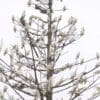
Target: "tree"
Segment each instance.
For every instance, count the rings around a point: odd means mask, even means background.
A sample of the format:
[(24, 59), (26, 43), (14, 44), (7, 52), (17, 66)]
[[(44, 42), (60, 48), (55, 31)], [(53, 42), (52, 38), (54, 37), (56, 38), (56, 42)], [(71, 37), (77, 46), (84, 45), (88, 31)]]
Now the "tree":
[[(98, 97), (100, 93), (99, 80), (98, 82), (100, 69), (99, 68), (100, 65), (99, 60), (99, 54), (97, 53), (96, 57), (86, 60), (80, 58), (80, 53), (77, 54), (74, 62), (64, 62), (63, 65), (59, 65), (60, 60), (63, 59), (63, 54), (66, 55), (66, 52), (64, 53), (68, 46), (73, 44), (74, 43), (84, 35), (84, 28), (81, 29), (80, 33), (78, 33), (76, 28), (77, 24), (77, 19), (71, 16), (67, 21), (62, 17), (64, 17), (60, 12), (62, 12), (63, 14), (67, 10), (65, 6), (61, 9), (54, 9), (56, 8), (55, 4), (59, 2), (63, 3), (63, 0), (35, 0), (33, 1), (29, 0), (28, 2), (28, 6), (30, 7), (34, 7), (37, 13), (39, 14), (35, 15), (35, 13), (31, 14), (28, 20), (25, 10), (22, 14), (18, 19), (12, 16), (12, 20), (14, 24), (14, 31), (19, 33), (19, 38), (20, 44), (16, 44), (11, 47), (9, 51), (7, 48), (4, 52), (4, 56), (9, 57), (9, 61), (7, 62), (0, 58), (0, 73), (1, 75), (0, 80), (1, 82), (6, 84), (12, 88), (19, 97), (20, 99), (25, 100), (26, 100), (27, 96), (33, 97), (32, 98), (32, 100), (53, 100), (53, 96), (57, 93), (65, 91), (66, 93), (67, 98), (65, 99), (70, 100), (81, 99), (82, 95), (93, 88), (97, 87), (97, 92), (90, 97), (89, 96), (89, 100), (93, 99)], [(89, 63), (91, 61), (95, 61), (93, 60), (97, 59), (97, 63), (91, 67), (90, 67), (86, 69), (87, 64), (86, 66), (85, 64)], [(4, 92), (8, 91), (7, 90), (7, 86), (5, 89), (4, 87)], [(63, 73), (66, 73), (63, 78), (62, 75)], [(60, 14), (56, 14), (56, 12), (59, 12), (59, 13)], [(63, 25), (61, 22), (64, 20)], [(62, 100), (61, 97), (60, 100)]]

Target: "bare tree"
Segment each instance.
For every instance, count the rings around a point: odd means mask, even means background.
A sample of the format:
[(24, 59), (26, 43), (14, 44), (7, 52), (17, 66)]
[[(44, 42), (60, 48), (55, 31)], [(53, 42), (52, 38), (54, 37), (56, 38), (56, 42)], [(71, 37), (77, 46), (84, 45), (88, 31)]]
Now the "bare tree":
[[(66, 52), (64, 53), (69, 45), (73, 45), (73, 43), (74, 43), (84, 35), (84, 29), (83, 27), (79, 33), (76, 28), (77, 19), (71, 16), (70, 18), (63, 19), (63, 14), (66, 13), (66, 7), (60, 8), (58, 9), (56, 6), (58, 2), (64, 3), (63, 2), (63, 0), (32, 0), (34, 1), (29, 0), (28, 2), (28, 6), (31, 7), (35, 8), (36, 13), (35, 11), (27, 18), (25, 10), (19, 18), (12, 17), (12, 20), (14, 24), (14, 31), (19, 33), (19, 38), (18, 40), (20, 43), (13, 45), (10, 49), (9, 51), (7, 48), (4, 52), (4, 56), (9, 58), (8, 62), (7, 62), (1, 58), (0, 59), (0, 80), (1, 82), (6, 84), (12, 88), (14, 92), (18, 95), (20, 99), (25, 100), (26, 100), (27, 96), (31, 97), (35, 100), (54, 100), (53, 96), (57, 93), (60, 100), (62, 100), (63, 95), (59, 97), (59, 93), (61, 92), (65, 92), (66, 94), (66, 100), (72, 100), (84, 98), (85, 94), (88, 91), (96, 87), (98, 91), (94, 94), (89, 97), (88, 100), (92, 100), (96, 98), (100, 95), (100, 91), (99, 82), (98, 80), (100, 77), (99, 73), (100, 71), (99, 55), (98, 52), (95, 58), (85, 60), (80, 57), (80, 53), (77, 54), (74, 62), (69, 62), (67, 61), (62, 64), (59, 64), (60, 60), (65, 58), (61, 57), (65, 55), (67, 56)], [(90, 61), (94, 61), (97, 58), (95, 66), (93, 62), (93, 65), (89, 64)], [(4, 87), (4, 92), (8, 91), (7, 90), (7, 86), (5, 89)], [(14, 98), (17, 100), (20, 100), (18, 99)], [(57, 6), (60, 7), (62, 6)], [(60, 14), (55, 14), (58, 13)]]

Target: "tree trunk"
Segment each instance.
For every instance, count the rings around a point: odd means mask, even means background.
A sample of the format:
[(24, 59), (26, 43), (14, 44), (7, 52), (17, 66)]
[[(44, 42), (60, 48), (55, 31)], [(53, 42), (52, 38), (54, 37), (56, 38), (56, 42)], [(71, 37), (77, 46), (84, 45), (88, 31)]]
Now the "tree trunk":
[(53, 72), (52, 68), (53, 66), (51, 64), (52, 61), (51, 56), (51, 47), (52, 33), (52, 28), (51, 30), (52, 26), (51, 28), (52, 22), (52, 0), (49, 0), (48, 4), (49, 8), (48, 17), (48, 41), (47, 54), (47, 63), (48, 67), (47, 76), (47, 81), (48, 83), (46, 96), (46, 100), (52, 100), (52, 70)]

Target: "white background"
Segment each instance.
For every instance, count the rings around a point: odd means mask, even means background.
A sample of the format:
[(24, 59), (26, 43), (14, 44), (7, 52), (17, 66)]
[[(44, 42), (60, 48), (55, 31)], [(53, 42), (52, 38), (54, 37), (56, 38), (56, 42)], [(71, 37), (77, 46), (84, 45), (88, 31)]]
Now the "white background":
[[(89, 56), (93, 56), (95, 53), (100, 51), (100, 44), (99, 46), (100, 38), (100, 7), (100, 0), (65, 0), (65, 3), (67, 7), (72, 14), (74, 16), (78, 18), (78, 24), (79, 22), (82, 27), (82, 24), (85, 28), (85, 36), (79, 41), (78, 46), (77, 52), (80, 51), (85, 56), (87, 56), (87, 53)], [(3, 41), (6, 46), (11, 43), (15, 41), (16, 41), (14, 37), (15, 33), (13, 31), (13, 25), (11, 19), (11, 18), (13, 15), (18, 16), (20, 16), (22, 11), (26, 8), (28, 0), (0, 0), (1, 1), (0, 4), (0, 38), (3, 38)]]
[[(85, 57), (90, 57), (90, 58), (94, 56), (96, 52), (100, 52), (100, 20), (100, 0), (65, 0), (65, 3), (70, 12), (73, 16), (77, 17), (79, 25), (82, 26), (82, 24), (85, 28), (85, 36), (77, 42), (77, 45), (73, 46), (73, 47), (76, 53), (80, 51), (82, 56)], [(0, 0), (0, 39), (3, 39), (3, 42), (6, 47), (7, 47), (11, 44), (17, 41), (16, 36), (15, 38), (15, 33), (13, 31), (13, 25), (11, 19), (11, 18), (13, 15), (18, 16), (20, 16), (22, 12), (26, 7), (27, 5), (27, 1), (29, 0)]]

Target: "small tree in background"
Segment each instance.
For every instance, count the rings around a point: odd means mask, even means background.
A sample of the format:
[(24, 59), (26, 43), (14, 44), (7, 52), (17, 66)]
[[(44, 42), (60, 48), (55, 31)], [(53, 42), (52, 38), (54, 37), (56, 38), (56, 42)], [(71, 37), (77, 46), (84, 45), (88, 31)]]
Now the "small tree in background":
[[(62, 52), (68, 49), (66, 48), (84, 35), (84, 28), (81, 29), (80, 33), (78, 33), (76, 27), (77, 19), (71, 16), (67, 21), (63, 18), (63, 13), (67, 11), (65, 5), (63, 8), (55, 9), (57, 4), (57, 3), (61, 2), (62, 5), (63, 1), (64, 0), (32, 0), (34, 1), (29, 0), (28, 2), (28, 6), (31, 7), (35, 8), (37, 12), (33, 12), (28, 19), (25, 12), (23, 12), (21, 17), (18, 18), (12, 17), (12, 20), (14, 24), (14, 31), (19, 33), (19, 38), (20, 43), (14, 45), (9, 49), (11, 50), (6, 49), (4, 52), (5, 56), (9, 57), (8, 63), (1, 58), (0, 59), (0, 80), (1, 82), (6, 84), (12, 88), (14, 92), (18, 95), (20, 99), (25, 100), (26, 100), (28, 96), (32, 97), (32, 100), (55, 100), (54, 96), (57, 92), (59, 100), (63, 100), (63, 97), (67, 100), (77, 100), (82, 98), (84, 100), (83, 96), (85, 96), (85, 92), (91, 90), (91, 89), (96, 87), (97, 88), (96, 92), (89, 97), (89, 100), (94, 99), (98, 97), (100, 93), (99, 82), (98, 83), (100, 69), (99, 68), (100, 64), (99, 61), (99, 57), (98, 53), (93, 59), (86, 60), (82, 59), (80, 59), (80, 53), (77, 54), (74, 62), (63, 62), (63, 65), (60, 65), (59, 63), (61, 59), (65, 59), (62, 56), (65, 54), (67, 57), (67, 54)], [(84, 64), (96, 59), (98, 60), (95, 66), (87, 66)], [(59, 96), (60, 91), (61, 93), (65, 92), (66, 94), (66, 99), (63, 95)], [(3, 90), (5, 94), (7, 91), (7, 87), (6, 86)], [(41, 14), (37, 14), (38, 11)], [(60, 12), (57, 15), (56, 12)], [(15, 100), (17, 100), (16, 97)]]

